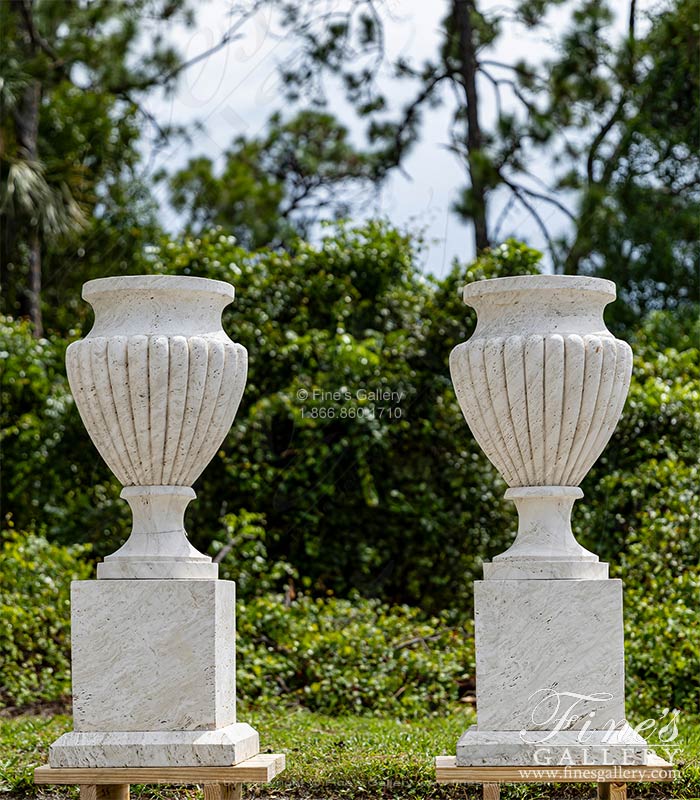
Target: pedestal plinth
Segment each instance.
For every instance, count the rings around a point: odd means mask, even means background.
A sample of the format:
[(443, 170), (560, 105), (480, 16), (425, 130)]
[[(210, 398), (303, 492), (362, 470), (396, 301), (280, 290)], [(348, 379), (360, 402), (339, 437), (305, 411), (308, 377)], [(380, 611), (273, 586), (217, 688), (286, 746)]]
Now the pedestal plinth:
[(620, 580), (488, 580), (475, 582), (475, 614), (477, 725), (469, 729), (457, 744), (457, 766), (552, 764), (646, 764), (646, 742), (625, 723), (624, 696), (624, 650), (622, 616), (622, 585)]
[(247, 724), (236, 723), (235, 692), (235, 583), (217, 580), (100, 580), (73, 582), (71, 594), (72, 620), (72, 658), (74, 731), (63, 736), (49, 748), (51, 767), (225, 766), (248, 759), (259, 752), (258, 733)]

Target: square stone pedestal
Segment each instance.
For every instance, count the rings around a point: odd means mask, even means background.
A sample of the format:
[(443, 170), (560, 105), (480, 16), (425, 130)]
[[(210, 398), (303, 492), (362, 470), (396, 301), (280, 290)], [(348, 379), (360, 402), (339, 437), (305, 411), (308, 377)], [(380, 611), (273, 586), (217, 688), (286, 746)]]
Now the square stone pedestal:
[(463, 735), (457, 746), (457, 766), (561, 763), (580, 764), (645, 764), (646, 743), (625, 723), (624, 696), (624, 654), (621, 580), (529, 580), (488, 580), (475, 582), (475, 617), (477, 724)]
[(100, 580), (73, 582), (71, 590), (72, 618), (72, 667), (74, 731), (63, 736), (49, 748), (51, 767), (220, 766), (235, 764), (259, 752), (258, 735), (249, 725), (236, 723), (235, 692), (235, 584), (229, 581), (209, 580)]

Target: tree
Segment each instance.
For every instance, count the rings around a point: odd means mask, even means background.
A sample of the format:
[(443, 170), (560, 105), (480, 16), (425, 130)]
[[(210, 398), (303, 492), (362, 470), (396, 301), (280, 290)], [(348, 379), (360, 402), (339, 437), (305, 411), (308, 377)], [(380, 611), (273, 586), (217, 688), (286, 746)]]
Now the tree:
[(215, 175), (213, 162), (204, 156), (190, 160), (187, 166), (169, 178), (172, 206), (186, 215), (186, 229), (191, 232), (202, 232), (216, 225), (234, 233), (243, 246), (253, 248), (269, 245), (278, 246), (297, 236), (308, 236), (311, 228), (320, 218), (339, 218), (350, 213), (352, 192), (363, 194), (381, 179), (375, 156), (357, 151), (348, 140), (348, 131), (329, 114), (306, 110), (284, 123), (280, 114), (272, 115), (264, 136), (254, 139), (236, 138), (220, 175)]
[(130, 3), (69, 3), (52, 0), (15, 0), (2, 4), (0, 23), (4, 39), (1, 142), (3, 253), (3, 281), (14, 289), (8, 301), (9, 309), (29, 313), (37, 337), (43, 332), (41, 296), (44, 269), (41, 262), (48, 246), (84, 229), (97, 208), (110, 198), (104, 181), (117, 181), (135, 162), (136, 119), (140, 96), (151, 87), (162, 84), (181, 64), (174, 50), (162, 42), (162, 34), (156, 33), (152, 50), (135, 56), (139, 34), (147, 16), (158, 24), (185, 13), (185, 1), (140, 0)]
[[(556, 131), (537, 100), (545, 84), (534, 68), (522, 62), (505, 63), (494, 59), (492, 52), (507, 28), (535, 28), (542, 24), (546, 11), (563, 0), (520, 0), (510, 12), (500, 7), (488, 12), (481, 9), (478, 0), (449, 0), (441, 27), (442, 41), (436, 55), (419, 65), (402, 52), (397, 58), (388, 56), (385, 47), (385, 28), (392, 16), (386, 5), (370, 0), (356, 0), (340, 9), (310, 2), (293, 4), (282, 0), (269, 0), (281, 9), (284, 24), (299, 37), (300, 51), (291, 68), (282, 68), (290, 99), (310, 98), (313, 103), (325, 103), (325, 74), (338, 77), (360, 116), (368, 119), (368, 139), (381, 148), (384, 169), (400, 168), (420, 135), (422, 119), (432, 107), (450, 104), (453, 112), (448, 132), (449, 147), (466, 169), (467, 184), (453, 208), (472, 225), (477, 255), (498, 240), (501, 223), (493, 219), (491, 208), (495, 191), (505, 190), (541, 224), (533, 202), (543, 201), (564, 210), (553, 188), (542, 188), (533, 183), (526, 164), (535, 146), (549, 142)], [(411, 85), (412, 98), (395, 119), (388, 109), (387, 88), (382, 79), (389, 74)], [(493, 125), (485, 122), (483, 106), (491, 100), (496, 102), (497, 112)]]
[[(384, 30), (391, 17), (388, 7), (373, 0), (357, 0), (343, 7), (269, 0), (281, 9), (284, 23), (300, 39), (300, 56), (282, 71), (291, 98), (325, 102), (325, 75), (340, 80), (360, 116), (367, 118), (369, 140), (382, 147), (384, 169), (400, 167), (420, 135), (421, 119), (432, 106), (451, 103), (450, 147), (466, 169), (468, 184), (453, 207), (473, 228), (477, 253), (499, 239), (504, 214), (494, 220), (493, 201), (496, 192), (510, 194), (504, 210), (518, 204), (529, 214), (545, 238), (555, 271), (606, 275), (617, 280), (636, 314), (643, 314), (651, 293), (662, 306), (697, 294), (697, 279), (689, 268), (697, 251), (692, 229), (698, 206), (699, 172), (693, 143), (698, 129), (697, 82), (698, 0), (672, 0), (650, 17), (648, 31), (640, 34), (636, 0), (627, 6), (627, 32), (621, 37), (615, 32), (613, 6), (605, 0), (521, 0), (508, 9), (497, 5), (487, 11), (478, 0), (449, 0), (439, 52), (420, 66), (403, 53), (388, 64)], [(541, 63), (497, 60), (493, 51), (507, 29), (511, 36), (544, 26), (553, 7), (565, 6), (571, 18), (557, 37), (555, 56)], [(395, 119), (388, 110), (386, 75), (390, 73), (412, 86), (412, 98)], [(564, 215), (570, 226), (569, 234), (556, 240), (541, 207)], [(551, 180), (530, 174), (529, 164), (535, 157), (551, 159)], [(494, 124), (486, 126), (482, 107), (488, 98), (495, 102)], [(655, 110), (662, 108), (681, 109), (678, 120)]]
[(700, 91), (700, 53), (696, 45), (700, 27), (700, 4), (695, 0), (678, 0), (650, 20), (649, 32), (639, 38), (636, 3), (630, 3), (626, 38), (613, 48), (604, 33), (613, 18), (606, 4), (592, 0), (582, 4), (576, 19), (577, 26), (565, 37), (561, 58), (551, 65), (549, 113), (558, 125), (570, 129), (590, 127), (591, 133), (580, 146), (571, 141), (562, 156), (571, 166), (560, 182), (560, 187), (576, 189), (579, 199), (573, 237), (560, 243), (563, 267), (568, 274), (588, 273), (616, 280), (624, 302), (615, 308), (622, 322), (629, 323), (656, 308), (674, 308), (700, 299), (697, 261), (700, 256), (696, 225), (700, 214), (700, 129), (696, 99)]
[(53, 324), (62, 309), (65, 283), (70, 283), (71, 295), (77, 296), (80, 283), (93, 275), (122, 271), (135, 260), (143, 244), (157, 235), (155, 205), (139, 173), (140, 155), (136, 145), (147, 127), (156, 147), (177, 130), (159, 125), (143, 104), (144, 97), (155, 88), (171, 89), (184, 70), (230, 42), (241, 25), (255, 12), (255, 5), (238, 15), (215, 46), (185, 62), (166, 39), (167, 28), (175, 22), (193, 23), (193, 4), (188, 0), (143, 0), (92, 2), (60, 0), (11, 0), (0, 4), (0, 30), (4, 44), (0, 56), (0, 255), (4, 313), (30, 316), (36, 337), (43, 333), (42, 311), (49, 312)]

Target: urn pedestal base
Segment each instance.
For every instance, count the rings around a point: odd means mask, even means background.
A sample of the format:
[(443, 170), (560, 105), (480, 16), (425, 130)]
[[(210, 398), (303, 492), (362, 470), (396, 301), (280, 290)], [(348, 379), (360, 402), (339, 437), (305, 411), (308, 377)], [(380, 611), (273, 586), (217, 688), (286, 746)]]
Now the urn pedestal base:
[(235, 690), (235, 583), (217, 580), (96, 580), (73, 582), (71, 589), (72, 629), (72, 670), (74, 731), (61, 737), (50, 749), (50, 765), (56, 767), (219, 766), (235, 764), (258, 753), (258, 735), (249, 725), (236, 723)]
[[(622, 611), (622, 585), (620, 580), (487, 580), (475, 582), (475, 614), (477, 725), (464, 733), (457, 746), (457, 766), (561, 763), (582, 764), (645, 764), (646, 743), (625, 722), (624, 697), (624, 661)], [(551, 762), (533, 760), (542, 748), (541, 758), (551, 758)]]
[(563, 766), (576, 765), (629, 766), (646, 764), (650, 752), (645, 740), (629, 726), (617, 731), (589, 730), (583, 735), (578, 731), (483, 731), (472, 725), (459, 739), (456, 750), (456, 766)]
[(624, 723), (624, 665), (621, 580), (488, 580), (475, 582), (476, 695), (479, 729), (489, 731), (547, 730), (560, 726), (562, 730), (588, 728), (595, 729), (617, 728)]
[(133, 523), (131, 535), (122, 547), (97, 566), (97, 579), (123, 580), (140, 579), (183, 579), (216, 580), (218, 576), (218, 564), (212, 562), (211, 558), (199, 552), (189, 542), (184, 526), (184, 516), (187, 504), (197, 496), (190, 487), (161, 485), (157, 486), (128, 486), (122, 490), (120, 497), (128, 502), (132, 511)]
[(217, 730), (205, 731), (169, 731), (87, 732), (73, 731), (65, 734), (50, 746), (49, 763), (52, 768), (145, 767), (208, 766), (232, 766), (259, 754), (259, 735), (249, 724), (235, 723)]

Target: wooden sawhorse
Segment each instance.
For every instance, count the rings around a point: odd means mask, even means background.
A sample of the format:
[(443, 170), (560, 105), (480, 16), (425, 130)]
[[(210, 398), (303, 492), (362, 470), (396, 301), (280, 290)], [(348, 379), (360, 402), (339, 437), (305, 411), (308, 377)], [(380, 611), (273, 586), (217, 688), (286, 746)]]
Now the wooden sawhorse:
[(259, 754), (234, 766), (106, 768), (55, 768), (44, 766), (36, 768), (34, 774), (34, 784), (78, 785), (80, 789), (80, 800), (129, 800), (130, 784), (171, 784), (176, 785), (203, 784), (205, 800), (241, 800), (243, 783), (267, 783), (285, 769), (285, 756), (281, 754)]
[(640, 782), (669, 782), (674, 780), (674, 766), (653, 754), (649, 755), (650, 764), (635, 766), (586, 766), (582, 765), (562, 766), (533, 766), (511, 767), (497, 766), (457, 767), (455, 756), (437, 756), (436, 761), (436, 777), (439, 784), (472, 783), (483, 783), (483, 800), (500, 800), (500, 785), (504, 783), (597, 783), (598, 800), (627, 800), (627, 783)]

